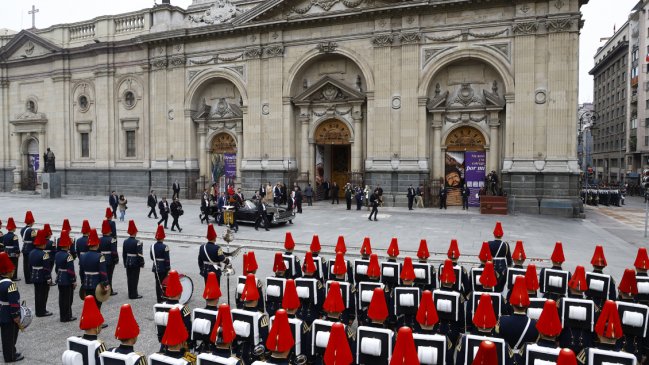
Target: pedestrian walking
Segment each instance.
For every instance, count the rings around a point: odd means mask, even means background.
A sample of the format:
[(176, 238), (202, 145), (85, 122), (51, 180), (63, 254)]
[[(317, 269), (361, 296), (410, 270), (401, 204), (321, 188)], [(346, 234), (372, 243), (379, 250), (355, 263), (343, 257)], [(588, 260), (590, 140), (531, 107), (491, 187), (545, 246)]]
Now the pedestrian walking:
[(303, 194), (301, 190), (297, 185), (295, 188), (294, 194), (295, 204), (297, 209), (297, 213), (298, 213), (302, 214), (302, 210)]
[(180, 189), (180, 185), (178, 181), (176, 179), (172, 185), (172, 192), (173, 190), (172, 200), (174, 199), (178, 199), (179, 197)]
[(156, 223), (159, 225), (164, 222), (164, 228), (167, 229), (168, 219), (170, 208), (168, 203), (166, 197), (163, 197), (161, 201), (158, 204), (158, 208), (160, 213), (161, 219)]
[(355, 197), (357, 210), (361, 210), (362, 205), (363, 201), (363, 195), (364, 195), (363, 191), (359, 185), (358, 187), (356, 187)]
[(412, 185), (413, 184), (410, 184), (407, 191), (408, 208), (409, 210), (413, 210), (413, 204), (415, 196), (415, 190)]
[(337, 205), (338, 203), (339, 205), (339, 187), (335, 181), (334, 181), (331, 187), (331, 204), (334, 204), (335, 201)]
[(418, 188), (416, 190), (415, 196), (415, 200), (417, 208), (424, 208), (423, 200), (424, 198), (424, 188), (423, 184), (420, 184)]
[(314, 193), (313, 189), (310, 183), (308, 183), (307, 186), (304, 191), (304, 196), (306, 197), (307, 203), (308, 206), (312, 206), (312, 202)]
[(117, 218), (117, 210), (119, 202), (119, 199), (115, 191), (112, 191), (110, 196), (109, 197), (109, 205), (112, 209), (112, 216), (113, 218)]
[(151, 218), (152, 213), (154, 215), (155, 219), (159, 219), (158, 218), (156, 211), (156, 207), (158, 204), (158, 200), (154, 190), (151, 190), (147, 200), (147, 205), (150, 209), (148, 214), (148, 218)]
[(444, 186), (442, 186), (439, 193), (439, 209), (447, 209), (447, 188)]
[(347, 183), (344, 188), (345, 194), (346, 208), (347, 210), (351, 210), (352, 200), (353, 193), (351, 184), (349, 183)]
[(180, 216), (184, 214), (184, 212), (181, 204), (177, 197), (175, 199), (174, 197), (170, 207), (170, 212), (173, 219), (172, 224), (171, 231), (175, 231), (174, 227), (178, 228), (178, 232), (182, 232), (182, 228), (180, 228), (179, 223), (178, 221)]
[(120, 213), (120, 217), (119, 218), (120, 222), (124, 222), (124, 218), (126, 213), (127, 205), (128, 202), (124, 195), (120, 195), (119, 197), (118, 204), (118, 209)]
[(377, 221), (377, 217), (378, 211), (379, 201), (378, 192), (379, 191), (375, 190), (370, 197), (371, 212), (368, 218), (368, 220), (372, 220), (372, 216), (374, 215), (374, 221)]
[(328, 200), (329, 199), (330, 185), (328, 181), (329, 180), (325, 180), (322, 185), (324, 192), (324, 200)]
[(259, 230), (258, 229), (262, 223), (266, 231), (270, 231), (269, 230), (270, 223), (269, 223), (266, 211), (266, 206), (263, 200), (261, 199), (260, 199), (257, 205), (257, 217), (255, 221), (255, 230)]

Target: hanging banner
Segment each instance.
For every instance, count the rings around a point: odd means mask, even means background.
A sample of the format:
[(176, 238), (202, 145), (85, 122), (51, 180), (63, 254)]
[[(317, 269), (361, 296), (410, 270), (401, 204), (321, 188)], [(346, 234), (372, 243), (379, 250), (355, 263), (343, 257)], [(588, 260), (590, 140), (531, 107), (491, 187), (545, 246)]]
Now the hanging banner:
[(223, 154), (224, 158), (224, 166), (225, 174), (226, 178), (231, 179), (237, 178), (236, 177), (236, 153), (225, 153)]
[(484, 182), (486, 171), (486, 155), (484, 151), (467, 151), (465, 154), (465, 181), (471, 192), (469, 200), (469, 205), (475, 207), (479, 207), (479, 200), (477, 195), (481, 188), (484, 187)]

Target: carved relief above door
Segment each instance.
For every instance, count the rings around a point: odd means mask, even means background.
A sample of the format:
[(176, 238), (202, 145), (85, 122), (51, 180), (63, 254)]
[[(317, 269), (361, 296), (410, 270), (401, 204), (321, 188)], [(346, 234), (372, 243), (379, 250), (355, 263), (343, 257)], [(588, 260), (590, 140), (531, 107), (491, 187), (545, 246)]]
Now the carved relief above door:
[(350, 144), (351, 140), (351, 132), (345, 123), (338, 120), (329, 120), (320, 124), (317, 128), (314, 134), (315, 143), (323, 145), (342, 144)]
[(230, 134), (226, 133), (219, 133), (212, 139), (211, 148), (211, 153), (237, 153), (237, 148), (236, 142)]
[(485, 149), (486, 142), (483, 134), (478, 129), (468, 126), (464, 126), (456, 129), (451, 132), (446, 139), (445, 144), (448, 151), (481, 151)]

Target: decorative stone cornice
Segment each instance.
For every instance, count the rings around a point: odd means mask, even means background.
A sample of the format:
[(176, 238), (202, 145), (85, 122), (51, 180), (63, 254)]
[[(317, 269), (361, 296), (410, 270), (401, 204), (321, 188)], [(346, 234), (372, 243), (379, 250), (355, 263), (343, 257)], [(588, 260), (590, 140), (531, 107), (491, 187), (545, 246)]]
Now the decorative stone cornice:
[(539, 22), (535, 21), (531, 21), (529, 22), (517, 22), (513, 24), (512, 29), (514, 33), (515, 34), (519, 35), (523, 35), (536, 34), (537, 31), (539, 27)]
[(284, 47), (281, 45), (274, 45), (267, 47), (265, 50), (266, 55), (269, 57), (279, 57), (283, 56), (284, 51)]
[(548, 19), (546, 22), (546, 27), (549, 32), (563, 32), (568, 31), (571, 29), (573, 22), (572, 18), (566, 17), (568, 18), (562, 18)]
[(389, 33), (385, 33), (383, 34), (379, 34), (373, 37), (372, 40), (372, 44), (376, 47), (387, 47), (391, 46), (394, 40), (394, 38), (393, 34)]
[(407, 33), (403, 33), (399, 34), (399, 38), (401, 43), (405, 44), (412, 43), (419, 43), (421, 39), (421, 34), (418, 32), (405, 32)]
[(165, 58), (157, 58), (159, 59), (154, 59), (150, 61), (150, 63), (152, 70), (154, 70), (165, 69), (168, 65), (168, 60)]
[(183, 56), (173, 56), (169, 61), (169, 66), (172, 67), (177, 67), (184, 66), (186, 63), (186, 58)]
[(335, 42), (330, 41), (328, 42), (322, 42), (318, 44), (316, 48), (321, 52), (326, 53), (330, 53), (335, 51), (337, 47), (337, 43)]
[(263, 49), (261, 48), (252, 48), (244, 51), (244, 54), (245, 58), (250, 59), (257, 59), (261, 57), (263, 53)]

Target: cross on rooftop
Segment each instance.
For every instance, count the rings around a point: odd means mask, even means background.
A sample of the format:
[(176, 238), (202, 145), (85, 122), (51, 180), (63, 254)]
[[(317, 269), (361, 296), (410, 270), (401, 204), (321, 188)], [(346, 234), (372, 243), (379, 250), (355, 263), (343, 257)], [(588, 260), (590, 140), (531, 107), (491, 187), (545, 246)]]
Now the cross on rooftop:
[(39, 9), (36, 9), (34, 5), (32, 5), (32, 10), (27, 12), (29, 13), (28, 14), (32, 15), (32, 29), (35, 29), (35, 16), (38, 11), (39, 13)]

